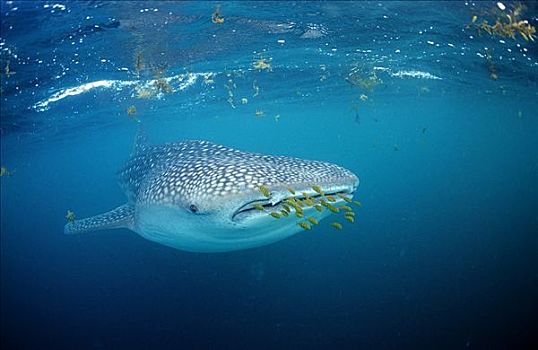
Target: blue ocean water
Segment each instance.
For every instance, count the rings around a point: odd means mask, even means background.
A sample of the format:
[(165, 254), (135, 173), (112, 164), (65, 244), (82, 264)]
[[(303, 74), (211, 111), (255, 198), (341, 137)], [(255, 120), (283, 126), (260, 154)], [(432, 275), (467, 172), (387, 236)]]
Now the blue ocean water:
[[(200, 349), (204, 348), (367, 349), (524, 349), (538, 346), (538, 44), (517, 33), (514, 39), (476, 30), (483, 20), (504, 20), (520, 8), (516, 2), (165, 2), (135, 1), (39, 2), (2, 0), (0, 41), (1, 91), (1, 326), (1, 349)], [(336, 232), (326, 219), (313, 229), (268, 246), (226, 253), (189, 253), (152, 243), (125, 229), (67, 236), (62, 233), (68, 209), (85, 218), (126, 202), (115, 175), (129, 157), (140, 124), (153, 144), (199, 138), (247, 151), (328, 161), (344, 166), (359, 175), (357, 221)], [(528, 1), (517, 17), (536, 27), (538, 3)]]

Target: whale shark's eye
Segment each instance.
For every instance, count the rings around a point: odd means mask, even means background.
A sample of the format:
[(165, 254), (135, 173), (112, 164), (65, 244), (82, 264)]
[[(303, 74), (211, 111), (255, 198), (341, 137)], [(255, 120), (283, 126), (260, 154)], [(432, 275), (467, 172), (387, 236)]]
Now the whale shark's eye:
[(198, 211), (198, 209), (196, 205), (192, 204), (189, 207), (190, 211), (193, 213), (199, 212)]

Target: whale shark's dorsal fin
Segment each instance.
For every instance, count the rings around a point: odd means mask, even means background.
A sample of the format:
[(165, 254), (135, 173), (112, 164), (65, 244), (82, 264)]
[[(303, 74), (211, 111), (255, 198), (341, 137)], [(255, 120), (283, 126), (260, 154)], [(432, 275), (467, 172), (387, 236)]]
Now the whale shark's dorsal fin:
[(76, 220), (65, 225), (64, 232), (66, 234), (77, 234), (91, 231), (121, 228), (127, 228), (132, 229), (134, 220), (134, 204), (127, 203), (115, 209), (105, 213), (91, 217), (79, 220)]

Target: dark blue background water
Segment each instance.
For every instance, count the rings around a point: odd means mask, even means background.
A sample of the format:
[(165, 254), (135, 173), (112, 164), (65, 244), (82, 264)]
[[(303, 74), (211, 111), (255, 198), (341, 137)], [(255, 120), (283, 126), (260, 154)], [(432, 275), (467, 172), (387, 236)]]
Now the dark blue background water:
[[(1, 179), (1, 348), (25, 349), (330, 348), (465, 348), (484, 349), (529, 348), (538, 344), (538, 87), (537, 43), (481, 35), (467, 26), (473, 14), (483, 14), (496, 7), (494, 2), (406, 3), (221, 3), (222, 26), (210, 22), (216, 3), (3, 2), (0, 42), (2, 73), (1, 164), (14, 173)], [(187, 253), (152, 243), (127, 230), (105, 231), (77, 236), (63, 236), (67, 208), (82, 217), (98, 214), (126, 201), (116, 182), (115, 173), (129, 156), (138, 124), (125, 110), (133, 104), (152, 144), (187, 139), (206, 139), (244, 150), (332, 161), (353, 170), (362, 180), (357, 195), (364, 205), (357, 211), (357, 222), (336, 232), (325, 222), (313, 230), (265, 247), (222, 254)], [(153, 79), (152, 69), (166, 67), (164, 76), (195, 77), (191, 84), (172, 82), (176, 92), (139, 100), (135, 86)], [(354, 70), (376, 73), (380, 81), (371, 91), (349, 84), (345, 78)], [(55, 101), (50, 97), (98, 80), (118, 81), (112, 88), (96, 88)], [(260, 54), (271, 59), (272, 72), (251, 69)], [(531, 2), (524, 16), (536, 25), (537, 6)], [(139, 51), (146, 67), (138, 77), (133, 61)], [(201, 73), (212, 73), (213, 83), (204, 82)], [(490, 79), (492, 61), (500, 78)], [(231, 79), (234, 109), (228, 102)]]

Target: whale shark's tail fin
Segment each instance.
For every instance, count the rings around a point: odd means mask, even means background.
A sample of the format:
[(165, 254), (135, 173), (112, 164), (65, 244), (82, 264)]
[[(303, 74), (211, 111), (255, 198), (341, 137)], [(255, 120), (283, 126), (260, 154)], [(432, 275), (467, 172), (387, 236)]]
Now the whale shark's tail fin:
[(134, 205), (128, 203), (106, 213), (79, 220), (76, 220), (65, 225), (64, 232), (66, 234), (77, 234), (91, 231), (121, 228), (127, 228), (132, 229), (134, 220)]

